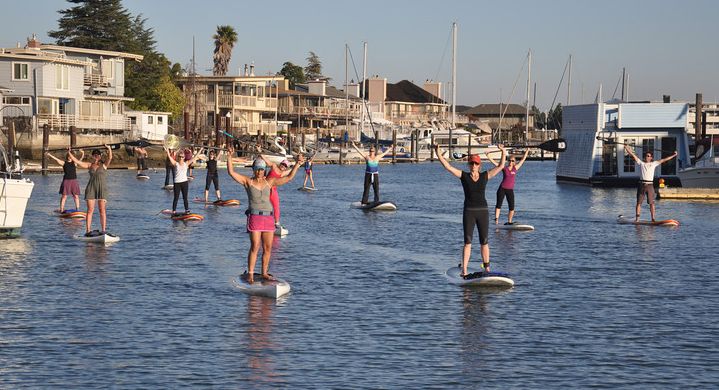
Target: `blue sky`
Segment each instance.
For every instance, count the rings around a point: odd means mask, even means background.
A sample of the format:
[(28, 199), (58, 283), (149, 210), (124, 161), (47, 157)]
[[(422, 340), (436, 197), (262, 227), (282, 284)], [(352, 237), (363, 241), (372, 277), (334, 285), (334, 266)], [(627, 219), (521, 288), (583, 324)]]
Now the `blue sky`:
[[(537, 106), (546, 110), (552, 101), (568, 55), (573, 54), (572, 103), (592, 102), (601, 82), (605, 98), (611, 97), (623, 67), (627, 67), (630, 79), (629, 94), (631, 99), (660, 100), (662, 94), (670, 94), (673, 99), (693, 100), (696, 92), (703, 92), (705, 101), (719, 101), (719, 51), (713, 38), (719, 31), (719, 1), (704, 0), (674, 1), (657, 0), (553, 1), (374, 1), (254, 1), (124, 0), (124, 5), (134, 14), (143, 14), (154, 29), (159, 49), (174, 62), (188, 64), (192, 54), (192, 40), (195, 36), (198, 71), (210, 73), (213, 35), (217, 25), (230, 24), (238, 30), (239, 40), (233, 52), (230, 74), (236, 74), (245, 62), (255, 61), (257, 73), (277, 72), (286, 60), (305, 66), (307, 51), (315, 51), (323, 61), (324, 71), (338, 86), (344, 81), (344, 43), (350, 44), (358, 71), (361, 75), (362, 41), (368, 41), (368, 74), (384, 76), (392, 83), (406, 78), (421, 85), (428, 78), (448, 81), (450, 77), (450, 48), (448, 41), (452, 21), (458, 22), (458, 104), (472, 105), (499, 101), (500, 94), (507, 100), (530, 47), (533, 51), (532, 80), (537, 82)], [(70, 7), (70, 3), (57, 0), (35, 0), (27, 2), (4, 2), (0, 27), (0, 47), (13, 47), (35, 31), (43, 42), (52, 42), (46, 32), (57, 28), (58, 10)], [(519, 104), (525, 99), (526, 68), (512, 100)], [(558, 102), (566, 103), (565, 84), (559, 93)]]

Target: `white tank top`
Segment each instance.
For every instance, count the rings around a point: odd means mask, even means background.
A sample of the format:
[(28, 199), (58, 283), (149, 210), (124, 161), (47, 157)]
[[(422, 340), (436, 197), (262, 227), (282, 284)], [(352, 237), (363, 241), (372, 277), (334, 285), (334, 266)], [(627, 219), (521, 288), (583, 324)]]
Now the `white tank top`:
[(649, 163), (644, 162), (640, 162), (638, 165), (640, 166), (640, 179), (645, 182), (653, 182), (656, 167), (660, 165), (660, 163), (656, 161), (653, 161)]
[(185, 161), (185, 163), (180, 163), (178, 162), (175, 166), (174, 178), (174, 182), (176, 183), (180, 183), (188, 181), (187, 175), (187, 171), (188, 165)]

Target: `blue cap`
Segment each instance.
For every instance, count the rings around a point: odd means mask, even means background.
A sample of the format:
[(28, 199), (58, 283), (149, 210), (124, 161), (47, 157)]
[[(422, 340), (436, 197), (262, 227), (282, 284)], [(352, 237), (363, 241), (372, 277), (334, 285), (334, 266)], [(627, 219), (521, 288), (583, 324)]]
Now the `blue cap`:
[(253, 171), (261, 170), (265, 170), (266, 168), (266, 164), (264, 160), (260, 158), (258, 158), (254, 160), (253, 165)]

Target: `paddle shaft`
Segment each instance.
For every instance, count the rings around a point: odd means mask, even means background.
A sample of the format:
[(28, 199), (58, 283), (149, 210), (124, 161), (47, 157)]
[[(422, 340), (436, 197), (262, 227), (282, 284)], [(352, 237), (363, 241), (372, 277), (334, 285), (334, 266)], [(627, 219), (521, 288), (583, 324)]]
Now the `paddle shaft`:
[[(523, 144), (516, 144), (504, 145), (505, 147), (516, 148), (538, 148), (546, 151), (553, 152), (563, 152), (566, 148), (566, 144), (565, 140), (561, 138), (557, 138), (544, 142), (540, 144), (527, 145)], [(486, 152), (489, 153), (497, 153), (502, 151), (496, 150), (495, 151)]]
[[(113, 150), (119, 149), (120, 145), (128, 145), (138, 147), (144, 147), (153, 146), (149, 142), (140, 140), (138, 141), (128, 141), (117, 143), (97, 145), (81, 146), (72, 147), (71, 150), (92, 149), (105, 148), (105, 145), (109, 146)], [(68, 151), (69, 145), (68, 148), (64, 148), (48, 149), (49, 152)]]
[[(596, 139), (604, 142), (608, 144), (611, 144), (629, 146), (635, 148), (639, 147), (639, 145), (634, 145), (622, 142), (616, 141), (614, 141), (610, 139), (597, 136)], [(653, 148), (653, 151), (657, 151), (667, 153), (673, 153), (676, 151), (674, 150), (669, 150), (657, 148)]]

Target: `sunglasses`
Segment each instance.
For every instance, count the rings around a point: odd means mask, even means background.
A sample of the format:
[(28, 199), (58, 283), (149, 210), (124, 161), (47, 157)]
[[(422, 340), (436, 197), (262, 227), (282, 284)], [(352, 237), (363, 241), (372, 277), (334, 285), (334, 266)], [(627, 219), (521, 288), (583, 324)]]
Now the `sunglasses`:
[(481, 163), (476, 162), (472, 161), (468, 163), (471, 165), (481, 165)]
[(516, 160), (515, 159), (511, 159), (510, 162), (516, 162)]

